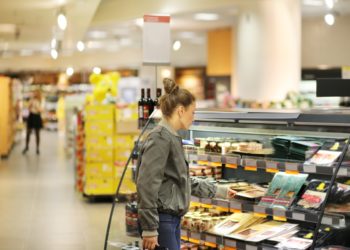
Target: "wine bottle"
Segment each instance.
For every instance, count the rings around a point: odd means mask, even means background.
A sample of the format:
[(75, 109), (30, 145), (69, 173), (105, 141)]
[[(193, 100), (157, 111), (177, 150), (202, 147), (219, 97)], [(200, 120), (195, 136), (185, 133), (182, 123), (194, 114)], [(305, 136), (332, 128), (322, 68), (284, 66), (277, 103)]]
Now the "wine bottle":
[(138, 102), (138, 127), (141, 128), (143, 127), (144, 121), (144, 113), (145, 97), (145, 89), (141, 89), (141, 97)]
[(147, 88), (147, 98), (145, 100), (143, 108), (144, 115), (144, 119), (146, 123), (149, 118), (153, 110), (153, 102), (150, 96), (150, 88)]
[(159, 103), (160, 105), (159, 101), (162, 94), (162, 90), (161, 88), (157, 88), (156, 95), (156, 99), (154, 101), (154, 107), (158, 109), (159, 109)]

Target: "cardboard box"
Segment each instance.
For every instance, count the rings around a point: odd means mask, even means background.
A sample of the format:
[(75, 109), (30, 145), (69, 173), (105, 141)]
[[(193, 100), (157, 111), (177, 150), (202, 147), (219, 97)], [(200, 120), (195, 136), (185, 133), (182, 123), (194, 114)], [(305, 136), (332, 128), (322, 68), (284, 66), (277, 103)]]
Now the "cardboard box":
[(116, 134), (114, 137), (114, 141), (115, 149), (118, 150), (118, 149), (129, 150), (133, 149), (136, 138), (134, 135), (126, 134)]
[(86, 135), (85, 142), (85, 147), (86, 149), (91, 148), (114, 148), (114, 145), (113, 136), (101, 136), (95, 135), (97, 136), (90, 135)]
[[(125, 174), (124, 178), (121, 185), (120, 192), (120, 193), (125, 194), (129, 194), (136, 193), (136, 185), (133, 180), (133, 176), (132, 169), (131, 167), (128, 167)], [(117, 167), (115, 168), (116, 188), (117, 188), (119, 184), (124, 168), (125, 167)]]
[(113, 105), (87, 105), (85, 108), (85, 121), (96, 120), (109, 120), (113, 121), (114, 120), (115, 106)]
[(85, 125), (84, 130), (86, 135), (91, 135), (93, 136), (98, 135), (102, 135), (113, 136), (114, 132), (114, 121), (112, 120), (87, 120), (85, 123)]
[(136, 120), (126, 120), (124, 121), (117, 121), (116, 124), (116, 133), (123, 134), (139, 134), (140, 132), (140, 130), (138, 128), (138, 121)]
[(85, 158), (86, 162), (96, 163), (103, 162), (113, 162), (114, 160), (114, 150), (111, 148), (88, 148), (86, 149)]
[(115, 184), (115, 179), (113, 178), (86, 178), (84, 185), (84, 193), (87, 195), (114, 195), (116, 191)]
[(108, 162), (110, 163), (86, 163), (85, 168), (85, 174), (86, 178), (113, 178), (114, 176), (115, 171), (114, 170), (115, 168), (113, 162)]

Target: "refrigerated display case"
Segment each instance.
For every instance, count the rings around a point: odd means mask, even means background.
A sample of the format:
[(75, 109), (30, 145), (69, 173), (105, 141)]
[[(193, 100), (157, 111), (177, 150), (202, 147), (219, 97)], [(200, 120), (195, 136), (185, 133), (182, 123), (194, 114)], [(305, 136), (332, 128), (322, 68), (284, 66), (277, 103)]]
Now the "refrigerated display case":
[[(184, 150), (186, 159), (189, 163), (190, 173), (199, 178), (210, 178), (219, 185), (228, 185), (238, 190), (234, 199), (212, 199), (192, 197), (191, 212), (197, 212), (197, 217), (190, 223), (184, 221), (181, 233), (182, 240), (207, 247), (214, 248), (224, 247), (228, 249), (275, 249), (290, 244), (300, 244), (300, 249), (310, 249), (330, 245), (350, 246), (350, 242), (346, 236), (349, 232), (350, 172), (350, 157), (348, 148), (350, 133), (350, 110), (322, 110), (304, 111), (277, 111), (237, 110), (233, 111), (211, 110), (196, 110), (194, 123), (188, 131), (179, 131), (185, 140)], [(216, 216), (226, 219), (232, 214), (243, 214), (259, 217), (260, 224), (247, 226), (241, 230), (220, 234), (218, 230), (211, 230), (220, 223)], [(118, 237), (118, 231), (115, 227), (120, 219), (120, 209), (114, 211), (115, 201), (111, 213), (106, 238), (105, 249), (116, 249), (114, 242)], [(253, 198), (239, 193), (245, 191), (241, 186), (248, 187), (259, 186), (263, 192)], [(284, 239), (279, 228), (295, 225), (293, 232), (284, 230)], [(146, 134), (156, 123), (152, 119), (142, 134)], [(215, 220), (198, 218), (202, 210), (207, 218), (215, 214)], [(272, 225), (280, 226), (270, 230), (265, 228)], [(284, 178), (280, 183), (276, 181), (279, 177)], [(123, 234), (119, 228), (119, 235)], [(192, 219), (187, 215), (186, 219)]]

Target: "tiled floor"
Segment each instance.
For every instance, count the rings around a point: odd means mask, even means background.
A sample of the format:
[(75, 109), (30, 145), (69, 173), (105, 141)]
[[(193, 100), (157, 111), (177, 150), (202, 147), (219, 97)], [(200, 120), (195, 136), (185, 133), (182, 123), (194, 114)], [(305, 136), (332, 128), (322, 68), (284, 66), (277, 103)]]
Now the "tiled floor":
[[(0, 159), (0, 250), (103, 250), (106, 228), (111, 207), (111, 202), (89, 202), (74, 190), (74, 174), (72, 161), (66, 157), (64, 147), (63, 138), (59, 138), (57, 133), (42, 131), (41, 155), (37, 156), (34, 150), (34, 138), (32, 138), (32, 146), (26, 155), (21, 155), (22, 145), (18, 143), (13, 149), (8, 159)], [(113, 240), (127, 242), (133, 239), (125, 238), (124, 205), (119, 205), (115, 213), (119, 218), (113, 223), (112, 236)]]

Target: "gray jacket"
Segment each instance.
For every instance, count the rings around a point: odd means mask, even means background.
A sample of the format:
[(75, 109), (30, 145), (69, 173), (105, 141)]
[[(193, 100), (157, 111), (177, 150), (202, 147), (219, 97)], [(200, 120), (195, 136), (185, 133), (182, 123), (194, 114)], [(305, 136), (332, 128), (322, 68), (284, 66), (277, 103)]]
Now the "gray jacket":
[(210, 182), (189, 176), (189, 168), (187, 164), (182, 146), (182, 139), (174, 129), (163, 119), (156, 128), (151, 131), (141, 149), (139, 160), (137, 166), (137, 181), (138, 203), (138, 214), (144, 236), (156, 236), (159, 223), (159, 218), (158, 213), (166, 213), (179, 216), (183, 215), (188, 211), (191, 195), (208, 198), (217, 197), (226, 197), (227, 192), (227, 188), (219, 188)]

